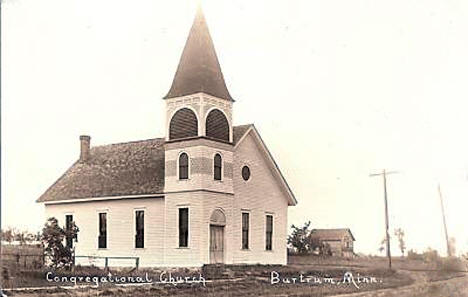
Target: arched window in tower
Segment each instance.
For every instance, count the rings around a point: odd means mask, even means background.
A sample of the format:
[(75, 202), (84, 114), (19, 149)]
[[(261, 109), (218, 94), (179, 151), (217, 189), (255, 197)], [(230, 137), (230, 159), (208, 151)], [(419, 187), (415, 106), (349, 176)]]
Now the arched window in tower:
[(189, 165), (189, 158), (187, 154), (188, 153), (183, 153), (179, 155), (179, 178), (180, 180), (184, 180), (188, 179)]
[(191, 109), (187, 108), (182, 108), (175, 113), (172, 118), (170, 123), (169, 132), (169, 138), (170, 140), (190, 137), (194, 137), (198, 136), (198, 122), (197, 118), (195, 114)]
[(221, 180), (222, 178), (222, 158), (220, 154), (216, 154), (214, 157), (214, 180)]
[(206, 136), (208, 137), (226, 141), (229, 141), (230, 127), (227, 119), (223, 112), (217, 109), (213, 109), (208, 115), (206, 119)]

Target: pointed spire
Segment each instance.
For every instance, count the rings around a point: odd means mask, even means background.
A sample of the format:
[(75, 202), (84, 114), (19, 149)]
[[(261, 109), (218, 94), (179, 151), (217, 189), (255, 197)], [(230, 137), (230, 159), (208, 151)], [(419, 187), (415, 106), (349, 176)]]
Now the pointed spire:
[(231, 101), (233, 100), (228, 91), (219, 63), (206, 21), (200, 5), (198, 5), (197, 12), (187, 40), (170, 90), (164, 99), (183, 96), (200, 92)]

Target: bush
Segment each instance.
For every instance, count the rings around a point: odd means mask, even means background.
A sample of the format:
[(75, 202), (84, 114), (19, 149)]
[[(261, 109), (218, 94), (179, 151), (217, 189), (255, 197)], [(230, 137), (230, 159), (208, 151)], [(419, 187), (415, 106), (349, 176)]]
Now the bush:
[(429, 248), (421, 255), (423, 256), (423, 260), (428, 263), (436, 263), (440, 262), (440, 257), (437, 251), (438, 250), (436, 250)]
[(44, 245), (44, 250), (46, 258), (49, 262), (51, 267), (56, 269), (59, 268), (63, 268), (70, 269), (73, 264), (74, 256), (74, 250), (64, 244), (65, 238), (75, 238), (79, 230), (77, 226), (72, 222), (71, 228), (61, 228), (58, 224), (57, 218), (49, 218), (46, 223), (43, 229), (42, 234), (42, 241)]
[(287, 241), (290, 246), (293, 247), (296, 252), (300, 254), (305, 254), (311, 251), (312, 250), (310, 244), (310, 232), (309, 228), (311, 223), (312, 222), (308, 221), (302, 227), (298, 227), (294, 225), (291, 226), (292, 230), (292, 232), (290, 236), (289, 234)]
[(418, 253), (412, 249), (407, 252), (407, 256), (408, 260), (422, 260), (424, 259), (423, 255)]
[(456, 257), (448, 257), (446, 258), (441, 258), (436, 268), (442, 271), (447, 272), (465, 271), (465, 265), (461, 259)]

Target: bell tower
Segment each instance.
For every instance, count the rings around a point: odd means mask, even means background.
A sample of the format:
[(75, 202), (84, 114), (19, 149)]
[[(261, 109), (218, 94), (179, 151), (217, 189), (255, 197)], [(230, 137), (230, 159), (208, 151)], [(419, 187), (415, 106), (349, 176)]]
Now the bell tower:
[(199, 6), (184, 48), (170, 89), (164, 99), (166, 103), (166, 176), (165, 185), (166, 191), (187, 191), (208, 190), (233, 193), (232, 182), (233, 137), (232, 114), (233, 100), (226, 85), (204, 14)]
[(232, 106), (233, 100), (227, 88), (216, 53), (203, 12), (199, 6), (169, 92), (164, 98), (166, 102), (166, 140), (168, 141), (185, 138), (204, 137), (228, 143), (232, 143)]
[[(232, 233), (232, 210), (235, 202), (233, 180), (234, 155), (232, 115), (233, 100), (227, 88), (203, 12), (199, 6), (182, 53), (170, 90), (164, 98), (166, 105), (166, 141), (164, 146), (165, 160), (165, 208), (166, 228), (175, 236), (167, 237), (164, 244), (166, 248), (172, 249), (176, 259), (190, 259), (201, 264), (210, 263), (210, 229), (213, 223), (220, 229), (219, 220), (212, 221), (212, 214), (216, 213), (223, 218), (226, 234)], [(190, 229), (187, 240), (181, 242), (177, 232), (177, 227), (182, 213), (187, 213)], [(222, 261), (232, 262), (231, 251), (227, 251)], [(226, 247), (231, 244), (231, 237), (225, 236)]]

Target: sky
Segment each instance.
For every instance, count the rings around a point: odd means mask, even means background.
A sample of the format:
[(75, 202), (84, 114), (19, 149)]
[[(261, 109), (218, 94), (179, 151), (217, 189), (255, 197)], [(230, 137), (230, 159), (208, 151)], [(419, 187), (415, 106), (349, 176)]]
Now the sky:
[[(468, 139), (466, 135), (468, 102), (468, 2), (463, 0), (427, 1), (405, 0), (326, 0), (250, 1), (204, 0), (202, 4), (229, 91), (234, 98), (234, 124), (254, 123), (276, 160), (299, 202), (298, 206), (289, 208), (289, 224), (299, 225), (310, 219), (313, 228), (351, 228), (356, 239), (355, 248), (357, 252), (376, 254), (385, 233), (382, 178), (368, 175), (385, 169), (399, 172), (387, 177), (390, 229), (401, 228), (406, 232), (407, 248), (422, 251), (430, 247), (445, 254), (445, 241), (437, 187), (440, 182), (444, 200), (449, 236), (455, 238), (458, 252), (468, 252), (467, 212), (468, 208)], [(92, 146), (164, 136), (164, 103), (162, 99), (169, 89), (196, 10), (197, 1), (183, 0), (162, 1), (150, 0), (125, 1), (115, 0), (2, 0), (2, 148), (2, 227), (13, 226), (20, 229), (39, 230), (44, 222), (44, 208), (35, 201), (79, 156), (79, 134), (90, 134)], [(392, 252), (398, 255), (398, 246), (393, 244)]]

